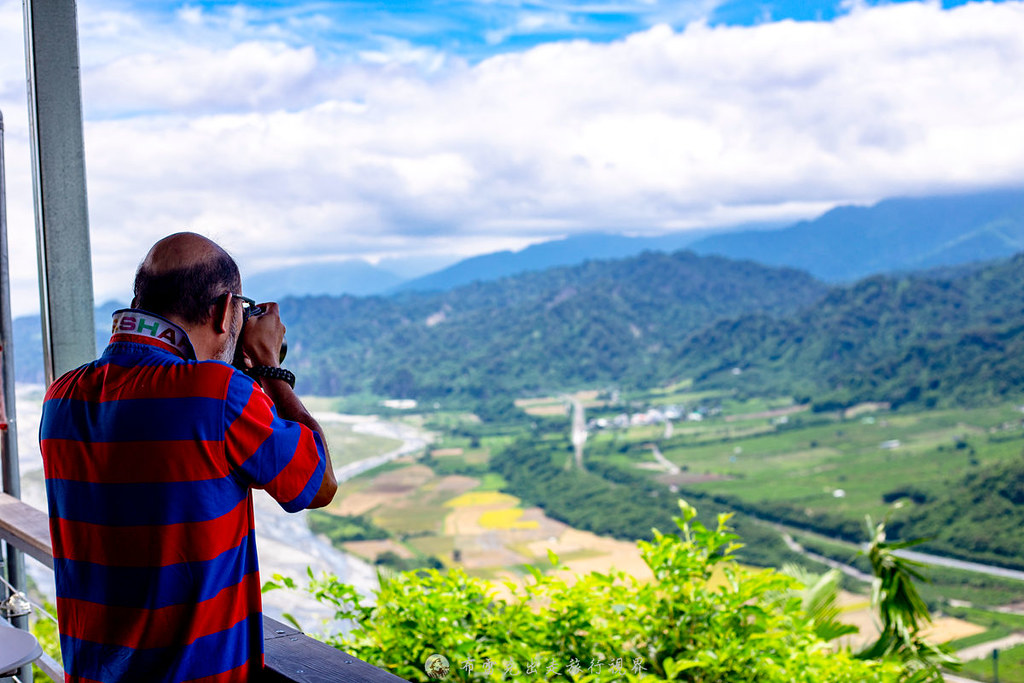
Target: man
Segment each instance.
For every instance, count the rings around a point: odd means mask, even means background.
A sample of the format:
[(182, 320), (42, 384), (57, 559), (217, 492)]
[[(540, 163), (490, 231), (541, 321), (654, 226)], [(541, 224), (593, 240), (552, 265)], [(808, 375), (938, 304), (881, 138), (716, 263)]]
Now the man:
[[(40, 430), (53, 545), (59, 629), (67, 682), (248, 681), (263, 665), (262, 619), (251, 488), (263, 488), (289, 512), (329, 504), (337, 487), (322, 430), (293, 392), (294, 376), (278, 367), (284, 332), (275, 304), (263, 304), (264, 314), (249, 318), (253, 302), (241, 296), (239, 270), (229, 255), (211, 240), (188, 232), (164, 238), (151, 249), (136, 273), (133, 308), (115, 312), (112, 339), (100, 359), (61, 376), (47, 391)], [(240, 334), (247, 375), (231, 366)]]

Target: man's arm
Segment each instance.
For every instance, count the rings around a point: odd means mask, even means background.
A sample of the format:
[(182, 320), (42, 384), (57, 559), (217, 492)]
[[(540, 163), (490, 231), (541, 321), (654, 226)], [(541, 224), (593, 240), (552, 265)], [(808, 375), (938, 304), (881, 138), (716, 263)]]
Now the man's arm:
[(307, 507), (312, 508), (319, 508), (328, 505), (333, 499), (337, 490), (337, 483), (324, 432), (319, 424), (308, 411), (288, 383), (278, 379), (261, 378), (260, 382), (265, 392), (271, 398), (280, 417), (302, 424), (308, 427), (319, 435), (323, 444), (326, 457), (326, 464), (323, 479), (317, 493)]
[[(326, 457), (324, 476), (317, 493), (307, 507), (318, 508), (329, 505), (337, 490), (337, 483), (325, 435), (320, 425), (312, 416), (286, 381), (278, 379), (260, 378), (260, 384), (273, 403), (278, 414), (281, 418), (303, 424), (320, 436)], [(265, 313), (259, 316), (250, 318), (245, 325), (241, 341), (246, 362), (252, 366), (260, 365), (272, 367), (279, 367), (280, 351), (284, 338), (285, 328), (280, 319), (277, 303), (259, 304)]]

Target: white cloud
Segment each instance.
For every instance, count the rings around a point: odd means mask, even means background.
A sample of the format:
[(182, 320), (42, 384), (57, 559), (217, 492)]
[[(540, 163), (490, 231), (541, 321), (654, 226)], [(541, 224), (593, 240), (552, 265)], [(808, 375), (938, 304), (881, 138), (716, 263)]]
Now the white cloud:
[(87, 69), (84, 76), (86, 87), (84, 97), (92, 114), (115, 114), (136, 111), (208, 111), (286, 107), (293, 98), (300, 97), (308, 90), (317, 61), (312, 47), (294, 49), (282, 44), (246, 42), (224, 50), (183, 46), (171, 55), (148, 53), (125, 56), (93, 69)]
[[(211, 31), (211, 17), (196, 9), (183, 10), (167, 28), (118, 12), (82, 21), (87, 122), (87, 164), (98, 299), (126, 291), (136, 262), (155, 239), (177, 229), (196, 229), (222, 240), (246, 265), (268, 268), (274, 259), (331, 258), (360, 255), (375, 259), (447, 250), (467, 254), (585, 230), (606, 229), (652, 232), (765, 218), (800, 218), (841, 202), (1015, 183), (1024, 176), (1024, 93), (1015, 81), (1024, 70), (1024, 3), (972, 4), (943, 12), (937, 5), (909, 3), (855, 11), (831, 23), (779, 22), (744, 28), (693, 24), (681, 33), (662, 25), (607, 45), (575, 40), (494, 57), (474, 65), (398, 41), (361, 61), (343, 61), (317, 50), (254, 34), (248, 16), (218, 17), (220, 33), (191, 42), (191, 30)], [(13, 176), (11, 217), (31, 221), (23, 115), (9, 130), (8, 175)], [(0, 0), (0, 103), (6, 111), (22, 69), (3, 41), (20, 30), (20, 2)], [(100, 36), (122, 36), (131, 26), (136, 33), (127, 47)], [(35, 258), (19, 230), (16, 249)]]

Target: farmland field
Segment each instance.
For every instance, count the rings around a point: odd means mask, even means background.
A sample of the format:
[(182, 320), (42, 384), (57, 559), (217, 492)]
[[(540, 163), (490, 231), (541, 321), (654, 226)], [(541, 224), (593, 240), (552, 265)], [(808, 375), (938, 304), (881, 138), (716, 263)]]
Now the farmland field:
[[(629, 397), (626, 403), (613, 404), (608, 394), (585, 396), (586, 417), (592, 420), (686, 407), (668, 430), (663, 422), (636, 422), (623, 428), (590, 428), (584, 452), (587, 485), (575, 492), (568, 440), (571, 418), (565, 399), (555, 396), (519, 402), (521, 417), (509, 422), (485, 422), (466, 412), (403, 417), (434, 430), (437, 437), (421, 456), (406, 457), (345, 483), (330, 512), (346, 517), (363, 516), (388, 534), (387, 540), (347, 541), (344, 549), (387, 567), (461, 566), (472, 575), (497, 582), (523, 580), (530, 568), (551, 571), (547, 550), (555, 551), (568, 574), (618, 568), (642, 579), (646, 569), (632, 539), (643, 537), (677, 497), (687, 498), (703, 511), (739, 510), (735, 521), (750, 551), (769, 541), (781, 545), (779, 532), (757, 517), (807, 528), (792, 534), (807, 550), (869, 571), (855, 543), (829, 532), (834, 526), (862, 541), (865, 516), (895, 519), (916, 507), (913, 497), (897, 495), (909, 486), (921, 495), (935, 496), (972, 470), (1017, 459), (1024, 448), (1024, 415), (1014, 403), (974, 410), (891, 411), (885, 404), (866, 404), (844, 412), (817, 413), (786, 398), (743, 399), (718, 392), (688, 393), (686, 385)], [(1024, 583), (947, 568), (925, 568), (934, 583), (921, 584), (922, 594), (938, 615), (935, 626), (941, 640), (957, 638), (966, 645), (1004, 637), (1013, 630), (984, 616), (994, 612), (954, 610), (951, 605), (1001, 605), (1024, 601)], [(526, 492), (510, 487), (509, 473), (530, 465), (517, 454), (524, 444), (543, 454), (567, 484)], [(598, 482), (614, 494), (599, 511), (613, 527), (630, 520), (636, 535), (623, 535), (576, 524), (558, 511), (584, 503)], [(847, 578), (843, 586), (860, 594), (846, 598), (845, 618), (862, 626), (862, 638), (870, 629), (865, 584)], [(792, 558), (766, 546), (753, 554), (756, 562), (778, 566)], [(350, 425), (332, 423), (336, 439), (358, 439)], [(804, 557), (812, 572), (825, 567)], [(645, 481), (642, 496), (629, 489)], [(618, 511), (616, 499), (633, 506)]]

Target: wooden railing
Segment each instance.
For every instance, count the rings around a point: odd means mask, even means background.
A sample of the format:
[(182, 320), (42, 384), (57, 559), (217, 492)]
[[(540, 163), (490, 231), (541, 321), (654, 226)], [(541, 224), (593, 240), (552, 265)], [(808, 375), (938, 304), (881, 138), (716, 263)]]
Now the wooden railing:
[[(360, 681), (375, 683), (391, 683), (405, 680), (307, 636), (295, 629), (264, 615), (265, 667), (260, 683), (353, 683)], [(52, 557), (47, 514), (9, 495), (0, 493), (0, 538), (52, 569)], [(63, 671), (58, 663), (46, 655), (35, 664), (53, 680), (62, 683), (64, 679)]]

